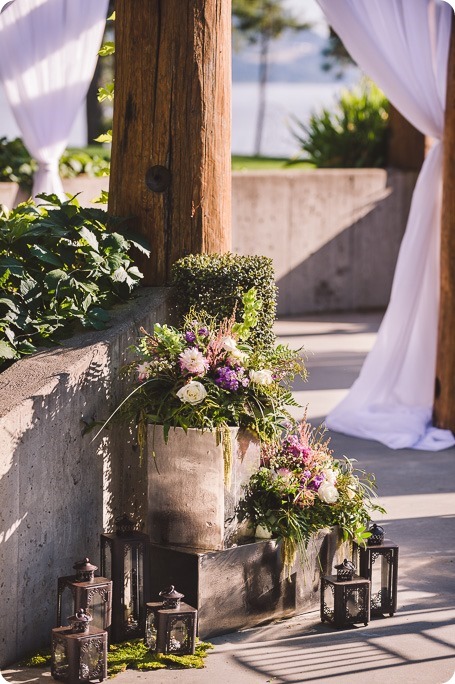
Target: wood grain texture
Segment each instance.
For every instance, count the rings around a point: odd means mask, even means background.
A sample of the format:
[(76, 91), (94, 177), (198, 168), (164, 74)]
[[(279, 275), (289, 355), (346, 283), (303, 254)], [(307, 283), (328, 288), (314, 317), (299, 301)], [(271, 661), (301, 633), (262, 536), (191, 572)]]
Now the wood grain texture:
[[(145, 284), (156, 286), (168, 283), (171, 264), (177, 259), (190, 253), (226, 252), (231, 246), (231, 181), (230, 156), (231, 116), (230, 112), (231, 76), (231, 0), (134, 0), (134, 12), (130, 0), (116, 0), (116, 71), (109, 211), (112, 215), (132, 217), (130, 225), (148, 240), (152, 251), (150, 260), (141, 259), (139, 264), (145, 275)], [(163, 193), (150, 190), (145, 181), (147, 170), (157, 166), (165, 167), (171, 173), (169, 186)]]
[(433, 422), (435, 426), (455, 431), (455, 269), (455, 104), (455, 30), (453, 16), (448, 67), (444, 136), (443, 181), (441, 235), (441, 255), (440, 300), (436, 373), (435, 394)]

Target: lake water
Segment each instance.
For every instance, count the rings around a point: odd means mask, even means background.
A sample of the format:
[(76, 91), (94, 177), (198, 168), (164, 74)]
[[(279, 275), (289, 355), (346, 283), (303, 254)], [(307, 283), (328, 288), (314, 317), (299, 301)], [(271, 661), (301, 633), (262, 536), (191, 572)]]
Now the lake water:
[[(267, 85), (267, 104), (263, 139), (262, 154), (266, 156), (291, 156), (297, 153), (298, 147), (289, 130), (293, 115), (302, 121), (308, 121), (311, 112), (323, 106), (330, 106), (344, 86), (338, 83), (280, 83), (274, 82)], [(258, 83), (233, 83), (232, 98), (232, 149), (234, 153), (248, 155), (253, 154), (258, 100)], [(15, 137), (20, 135), (19, 131), (8, 105), (2, 88), (0, 86), (0, 136)], [(83, 106), (76, 117), (69, 141), (69, 146), (82, 146), (86, 144), (86, 131)]]

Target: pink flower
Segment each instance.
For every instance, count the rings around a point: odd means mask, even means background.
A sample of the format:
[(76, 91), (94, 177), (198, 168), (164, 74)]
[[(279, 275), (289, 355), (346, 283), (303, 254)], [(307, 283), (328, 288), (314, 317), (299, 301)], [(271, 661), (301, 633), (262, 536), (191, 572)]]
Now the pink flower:
[(184, 350), (179, 356), (179, 361), (181, 369), (195, 375), (204, 375), (208, 367), (208, 361), (197, 347), (192, 347)]
[(147, 363), (142, 363), (144, 364), (139, 364), (136, 368), (138, 375), (138, 382), (142, 382), (147, 379), (148, 375), (149, 368), (149, 364)]

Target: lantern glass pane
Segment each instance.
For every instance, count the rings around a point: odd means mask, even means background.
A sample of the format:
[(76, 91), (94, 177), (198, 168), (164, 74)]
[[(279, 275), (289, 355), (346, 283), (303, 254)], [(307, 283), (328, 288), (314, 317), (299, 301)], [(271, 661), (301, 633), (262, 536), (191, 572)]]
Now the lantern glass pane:
[(80, 660), (80, 679), (87, 679), (94, 678), (98, 675), (102, 674), (103, 670), (103, 643), (102, 639), (92, 638), (87, 640), (81, 645)]
[(68, 626), (68, 617), (74, 615), (75, 609), (74, 601), (72, 592), (67, 585), (63, 590), (61, 597), (61, 626)]
[(169, 636), (168, 649), (170, 653), (180, 651), (186, 647), (189, 638), (188, 625), (186, 619), (182, 617), (180, 618), (173, 618), (169, 632)]
[(106, 539), (102, 539), (101, 558), (101, 576), (112, 580), (112, 544), (110, 540)]
[(155, 650), (157, 641), (157, 634), (156, 617), (153, 612), (149, 611), (147, 614), (146, 623), (146, 630), (145, 639), (147, 647), (151, 650)]
[(391, 562), (391, 554), (379, 554), (373, 553), (371, 560), (371, 607), (373, 611), (389, 612), (391, 601), (390, 593), (391, 589), (391, 578), (389, 574), (391, 570), (391, 566), (387, 560), (389, 557)]
[(56, 640), (54, 643), (54, 654), (53, 671), (55, 676), (64, 677), (68, 677), (68, 671), (69, 667), (67, 654), (65, 644), (66, 643), (62, 641)]
[(139, 625), (140, 615), (140, 610), (143, 603), (143, 545), (141, 544), (132, 546), (127, 543), (124, 550), (125, 555), (123, 597), (125, 627), (127, 631), (132, 631), (137, 629)]
[(346, 619), (353, 619), (362, 618), (363, 614), (364, 606), (364, 591), (357, 588), (351, 587), (346, 587), (345, 591), (346, 601)]
[(324, 616), (329, 620), (334, 620), (334, 588), (332, 584), (326, 583), (325, 584), (323, 597), (324, 603), (323, 607), (324, 609)]
[(106, 606), (106, 602), (104, 599), (104, 591), (100, 591), (95, 589), (89, 592), (88, 599), (87, 608), (93, 619), (91, 623), (91, 626), (96, 629), (103, 630), (104, 626)]

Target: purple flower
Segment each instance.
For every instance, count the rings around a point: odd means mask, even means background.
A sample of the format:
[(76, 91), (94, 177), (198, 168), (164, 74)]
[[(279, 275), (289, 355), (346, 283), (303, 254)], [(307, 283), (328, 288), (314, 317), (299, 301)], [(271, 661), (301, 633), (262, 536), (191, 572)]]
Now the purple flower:
[(196, 336), (194, 332), (190, 330), (189, 330), (184, 333), (184, 337), (186, 341), (186, 342), (191, 343), (195, 342), (196, 338)]
[(302, 478), (308, 480), (311, 476), (311, 471), (307, 469), (305, 470), (304, 470), (302, 474)]
[(314, 477), (313, 481), (309, 484), (309, 488), (317, 492), (322, 483), (325, 479), (325, 477), (323, 473), (319, 473)]
[(215, 382), (218, 386), (222, 388), (230, 391), (234, 391), (238, 390), (239, 386), (239, 380), (236, 371), (232, 369), (228, 366), (220, 366), (216, 371), (215, 376)]
[(207, 327), (203, 326), (204, 327), (199, 328), (198, 333), (199, 336), (203, 337), (207, 337), (209, 333), (209, 331)]

